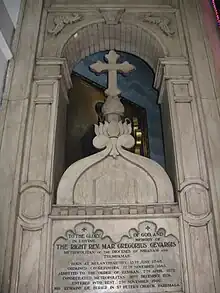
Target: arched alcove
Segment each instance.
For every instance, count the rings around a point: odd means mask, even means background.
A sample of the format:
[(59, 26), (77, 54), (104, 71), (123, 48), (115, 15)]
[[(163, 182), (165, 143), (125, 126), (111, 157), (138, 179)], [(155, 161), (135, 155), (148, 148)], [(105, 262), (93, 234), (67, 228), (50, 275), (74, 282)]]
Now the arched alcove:
[[(124, 52), (133, 55), (141, 59), (149, 65), (153, 72), (153, 74), (160, 74), (157, 68), (159, 60), (168, 56), (168, 50), (159, 37), (149, 29), (139, 24), (125, 23), (120, 23), (116, 25), (108, 24), (100, 21), (97, 23), (90, 23), (86, 26), (84, 25), (74, 29), (71, 36), (67, 39), (63, 46), (58, 48), (58, 56), (66, 59), (68, 68), (71, 75), (71, 73), (73, 68), (87, 56), (102, 51), (117, 50), (115, 51)], [(167, 172), (171, 178), (175, 176), (173, 168), (174, 162), (172, 147), (172, 142), (167, 143), (165, 142), (165, 161), (168, 161), (170, 167), (166, 168)], [(165, 138), (166, 141), (167, 137), (172, 140), (171, 127), (167, 125), (163, 126), (166, 130), (166, 134), (169, 133)], [(169, 117), (168, 109), (164, 109), (165, 113), (164, 117)], [(157, 77), (157, 82), (163, 77)], [(77, 99), (77, 95), (75, 94), (73, 99)], [(70, 165), (68, 163), (63, 171)], [(74, 84), (72, 90), (74, 93)], [(169, 146), (166, 149), (166, 143)], [(96, 113), (94, 118), (97, 119)], [(169, 122), (169, 118), (165, 120)], [(164, 163), (160, 164), (164, 166)]]
[[(158, 102), (158, 92), (153, 88), (154, 74), (151, 68), (141, 59), (133, 55), (124, 52), (118, 51), (120, 57), (118, 61), (120, 63), (126, 61), (135, 66), (135, 70), (126, 75), (118, 74), (118, 85), (121, 91), (121, 98), (125, 108), (125, 117), (129, 118), (134, 129), (133, 133), (136, 143), (136, 147), (132, 149), (133, 152), (153, 159), (163, 167), (165, 167), (163, 142), (160, 109)], [(107, 87), (107, 73), (97, 75), (89, 69), (90, 65), (98, 61), (106, 62), (104, 57), (108, 51), (100, 51), (89, 56), (81, 60), (77, 65), (73, 67), (72, 77), (73, 83), (73, 90), (70, 91), (69, 98), (67, 125), (67, 167), (77, 160), (94, 153), (95, 149), (92, 145), (92, 140), (95, 136), (94, 125), (98, 120), (97, 114), (95, 110), (96, 104), (100, 102), (104, 102), (104, 91)]]
[[(124, 112), (124, 108), (117, 97), (120, 93), (119, 84), (117, 80), (117, 71), (125, 67), (129, 66), (129, 70), (124, 72), (129, 72), (135, 68), (134, 64), (130, 64), (129, 59), (134, 58), (134, 63), (136, 58), (124, 53), (125, 54), (121, 54), (122, 60), (118, 60), (120, 55), (111, 50), (108, 55), (106, 52), (100, 52), (107, 60), (108, 66), (104, 64), (101, 60), (91, 59), (89, 63), (85, 65), (86, 71), (89, 74), (88, 68), (96, 68), (96, 66), (101, 66), (100, 71), (98, 68), (97, 72), (108, 71), (109, 82), (104, 81), (104, 87), (106, 90), (107, 99), (103, 106), (104, 122), (95, 127), (95, 135), (93, 141), (93, 145), (100, 150), (97, 154), (85, 157), (81, 160), (79, 160), (69, 166), (63, 175), (58, 186), (57, 197), (57, 203), (92, 205), (96, 205), (131, 203), (143, 204), (157, 202), (174, 202), (172, 185), (169, 178), (164, 170), (159, 164), (154, 161), (129, 152), (125, 150), (134, 146), (134, 139), (131, 134), (132, 124), (122, 118)], [(149, 76), (149, 68), (145, 69), (145, 77)], [(153, 78), (150, 78), (151, 86), (152, 91), (152, 86)], [(117, 61), (121, 67), (115, 66)], [(86, 113), (82, 113), (82, 117), (87, 116)], [(129, 84), (126, 84), (125, 89), (129, 88)], [(127, 64), (121, 61), (125, 58)], [(101, 57), (97, 53), (95, 57)], [(84, 98), (80, 96), (80, 101)], [(135, 100), (135, 97), (129, 97)], [(78, 127), (77, 121), (75, 126)]]

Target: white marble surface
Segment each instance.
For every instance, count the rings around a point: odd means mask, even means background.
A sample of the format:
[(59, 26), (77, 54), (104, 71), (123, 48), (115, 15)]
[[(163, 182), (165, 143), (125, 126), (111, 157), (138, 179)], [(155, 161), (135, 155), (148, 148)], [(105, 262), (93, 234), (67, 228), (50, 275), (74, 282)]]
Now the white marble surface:
[(66, 171), (60, 181), (57, 194), (57, 204), (64, 204), (117, 204), (142, 203), (147, 204), (159, 202), (173, 202), (174, 198), (173, 197), (172, 185), (167, 175), (159, 165), (148, 159), (139, 157), (138, 155), (133, 155), (126, 151), (126, 157), (119, 157), (115, 159), (111, 157), (108, 157), (105, 151), (90, 158), (86, 158), (77, 162)]
[[(53, 245), (52, 255), (53, 265), (51, 273), (52, 285), (55, 292), (60, 291), (65, 287), (67, 292), (75, 291), (79, 293), (84, 286), (80, 282), (85, 281), (90, 292), (99, 292), (97, 285), (102, 286), (103, 291), (114, 292), (120, 292), (120, 288), (124, 292), (165, 292), (173, 292), (174, 288), (178, 292), (182, 290), (181, 257), (179, 235), (177, 219), (164, 219), (161, 222), (157, 220), (144, 218), (146, 219), (131, 219), (91, 220), (79, 222), (72, 220), (67, 224), (64, 219), (61, 231), (54, 221), (52, 241)], [(157, 282), (155, 282), (155, 274), (157, 277)], [(81, 267), (80, 271), (76, 268)]]
[[(100, 50), (117, 49), (135, 54), (147, 61), (157, 73), (156, 78), (161, 102), (166, 104), (167, 124), (165, 128), (174, 142), (169, 153), (172, 158), (172, 168), (175, 193), (181, 213), (176, 213), (169, 209), (170, 216), (179, 217), (178, 224), (170, 224), (171, 231), (174, 225), (179, 232), (182, 248), (183, 280), (186, 292), (218, 293), (220, 289), (219, 266), (218, 262), (220, 237), (219, 217), (220, 213), (219, 202), (220, 195), (218, 147), (220, 143), (218, 132), (219, 126), (219, 115), (213, 78), (215, 74), (206, 49), (211, 46), (201, 27), (199, 0), (185, 0), (182, 4), (182, 11), (172, 9), (178, 7), (177, 1), (167, 1), (166, 7), (158, 0), (158, 6), (151, 7), (152, 1), (145, 2), (139, 9), (136, 2), (129, 1), (130, 5), (121, 16), (120, 23), (113, 26), (106, 23), (102, 13), (94, 6), (84, 10), (81, 6), (65, 5), (68, 1), (59, 0), (61, 5), (53, 5), (48, 12), (48, 19), (40, 24), (42, 13), (42, 1), (28, 0), (23, 21), (21, 17), (18, 47), (12, 69), (10, 89), (2, 112), (0, 121), (5, 121), (1, 139), (0, 164), (1, 207), (1, 231), (4, 241), (0, 251), (1, 261), (1, 292), (47, 292), (50, 287), (49, 275), (45, 273), (50, 266), (51, 258), (51, 248), (50, 241), (52, 225), (50, 215), (52, 198), (54, 194), (54, 179), (53, 175), (56, 171), (54, 160), (56, 141), (57, 108), (60, 95), (60, 85), (64, 88), (64, 93), (68, 88), (67, 67), (56, 64), (63, 61), (59, 57), (65, 57), (70, 68), (72, 64), (87, 55)], [(46, 30), (52, 26), (55, 15), (70, 14), (77, 11), (83, 15), (83, 20), (65, 26), (57, 37), (48, 34)], [(165, 35), (159, 27), (153, 23), (142, 22), (141, 15), (149, 10), (171, 20), (171, 28), (176, 31), (172, 38)], [(76, 217), (78, 222), (87, 219), (88, 215), (78, 213), (74, 216), (62, 215), (62, 206), (63, 202), (59, 202), (61, 214), (53, 218), (56, 222), (54, 230), (59, 234), (66, 224), (70, 228), (70, 217)], [(161, 187), (161, 192), (172, 187), (167, 177), (155, 167), (153, 173), (159, 181), (154, 184)], [(142, 173), (148, 170), (149, 163), (144, 160), (126, 156), (127, 152), (121, 156), (127, 163), (141, 166)], [(158, 214), (156, 202), (148, 215), (155, 218), (163, 226), (168, 215)], [(36, 66), (36, 54), (39, 35), (42, 45), (38, 52), (40, 57), (44, 57), (44, 66)], [(95, 162), (91, 160), (87, 164), (79, 180), (84, 180), (85, 192), (88, 168)], [(101, 162), (109, 153), (105, 150), (97, 159), (100, 174), (103, 167)], [(33, 89), (40, 79), (40, 95), (35, 95)], [(128, 214), (114, 216), (121, 217), (125, 221), (119, 229), (127, 225)], [(34, 116), (34, 106), (43, 110), (40, 115)], [(72, 206), (73, 196), (71, 187), (67, 196)], [(174, 199), (170, 191), (167, 195), (168, 203)], [(107, 221), (106, 227), (112, 224), (114, 229), (113, 221)], [(33, 81), (33, 69), (37, 68)], [(125, 163), (121, 160), (119, 170)], [(77, 31), (79, 38), (73, 37)], [(128, 201), (136, 200), (130, 196)], [(101, 189), (101, 194), (104, 187), (100, 183)], [(123, 6), (129, 2), (122, 1)], [(103, 200), (99, 194), (99, 202)], [(11, 275), (10, 264), (13, 268)], [(107, 36), (100, 39), (100, 35)], [(116, 3), (112, 8), (117, 8)]]

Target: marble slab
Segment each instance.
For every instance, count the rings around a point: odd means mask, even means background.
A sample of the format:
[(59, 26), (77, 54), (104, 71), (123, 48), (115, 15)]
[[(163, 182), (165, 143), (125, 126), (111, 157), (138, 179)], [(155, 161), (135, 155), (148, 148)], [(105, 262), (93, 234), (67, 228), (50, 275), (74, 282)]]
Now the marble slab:
[[(56, 293), (67, 292), (65, 293), (75, 292), (79, 293), (84, 292), (91, 292), (95, 293), (104, 292), (114, 293), (124, 292), (128, 293), (161, 292), (182, 292), (182, 287), (180, 247), (179, 236), (177, 230), (170, 231), (169, 227), (171, 226), (174, 219), (169, 222), (166, 218), (166, 225), (160, 225), (151, 219), (147, 220), (143, 219), (132, 221), (128, 219), (125, 232), (119, 233), (109, 227), (106, 220), (102, 220), (102, 226), (97, 220), (84, 221), (73, 223), (72, 228), (63, 230), (58, 237), (54, 238), (52, 258), (53, 259), (52, 270), (52, 292)], [(113, 220), (118, 227), (124, 223), (119, 220)], [(67, 226), (71, 227), (70, 222)], [(124, 229), (118, 228), (119, 231)]]

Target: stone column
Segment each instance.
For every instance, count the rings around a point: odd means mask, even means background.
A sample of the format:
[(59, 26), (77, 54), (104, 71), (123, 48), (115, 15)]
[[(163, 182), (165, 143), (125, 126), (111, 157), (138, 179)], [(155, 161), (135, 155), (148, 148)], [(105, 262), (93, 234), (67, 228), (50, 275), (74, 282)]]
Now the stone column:
[(50, 213), (56, 182), (63, 172), (66, 120), (65, 122), (67, 98), (67, 92), (71, 85), (71, 81), (66, 64), (64, 59), (47, 59), (43, 58), (37, 60), (33, 84), (32, 83), (31, 98), (27, 120), (27, 130), (25, 140), (23, 165), (21, 177), (20, 198), (20, 202), (14, 250), (15, 251), (11, 281), (11, 292), (16, 292), (20, 293), (27, 292), (45, 292), (47, 272), (45, 270), (46, 259), (47, 255), (48, 215)]
[[(159, 61), (155, 82), (155, 86), (160, 90), (160, 99), (162, 111), (164, 117), (163, 122), (165, 137), (165, 145), (170, 145), (167, 154), (167, 160), (172, 162), (170, 170), (173, 167), (175, 175), (176, 195), (179, 202), (182, 213), (182, 238), (185, 243), (182, 248), (186, 253), (185, 266), (188, 274), (184, 273), (185, 282), (189, 288), (185, 292), (213, 293), (217, 293), (216, 288), (220, 288), (218, 262), (212, 210), (212, 205), (206, 169), (206, 164), (200, 124), (198, 115), (195, 91), (187, 60), (181, 59), (166, 58)], [(171, 138), (173, 138), (173, 143), (171, 144)]]

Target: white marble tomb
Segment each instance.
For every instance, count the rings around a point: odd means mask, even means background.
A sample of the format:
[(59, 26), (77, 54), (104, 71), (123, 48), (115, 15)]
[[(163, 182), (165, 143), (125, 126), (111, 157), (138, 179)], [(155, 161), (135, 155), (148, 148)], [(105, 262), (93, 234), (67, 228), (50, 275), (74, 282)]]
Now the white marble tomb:
[[(151, 0), (123, 1), (77, 0), (28, 0), (23, 2), (12, 46), (13, 58), (10, 62), (0, 114), (0, 176), (1, 196), (0, 231), (1, 235), (0, 256), (0, 291), (5, 293), (86, 292), (135, 292), (220, 293), (219, 259), (220, 251), (220, 168), (219, 149), (220, 141), (219, 124), (219, 78), (218, 37), (212, 11), (207, 0)], [(158, 91), (161, 108), (167, 166), (166, 171), (151, 160), (132, 154), (127, 150), (133, 143), (129, 121), (123, 119), (123, 108), (118, 97), (119, 92), (115, 79), (117, 69), (128, 71), (133, 69), (132, 64), (115, 64), (117, 57), (114, 51), (125, 51), (141, 58), (150, 65), (155, 74), (154, 86)], [(97, 154), (77, 162), (65, 170), (64, 164), (65, 148), (66, 110), (68, 106), (68, 90), (73, 87), (70, 76), (73, 66), (87, 55), (108, 49), (108, 62), (92, 65), (95, 71), (109, 70), (110, 83), (106, 92), (107, 97), (104, 109), (105, 123), (96, 125), (94, 144), (100, 150)]]

